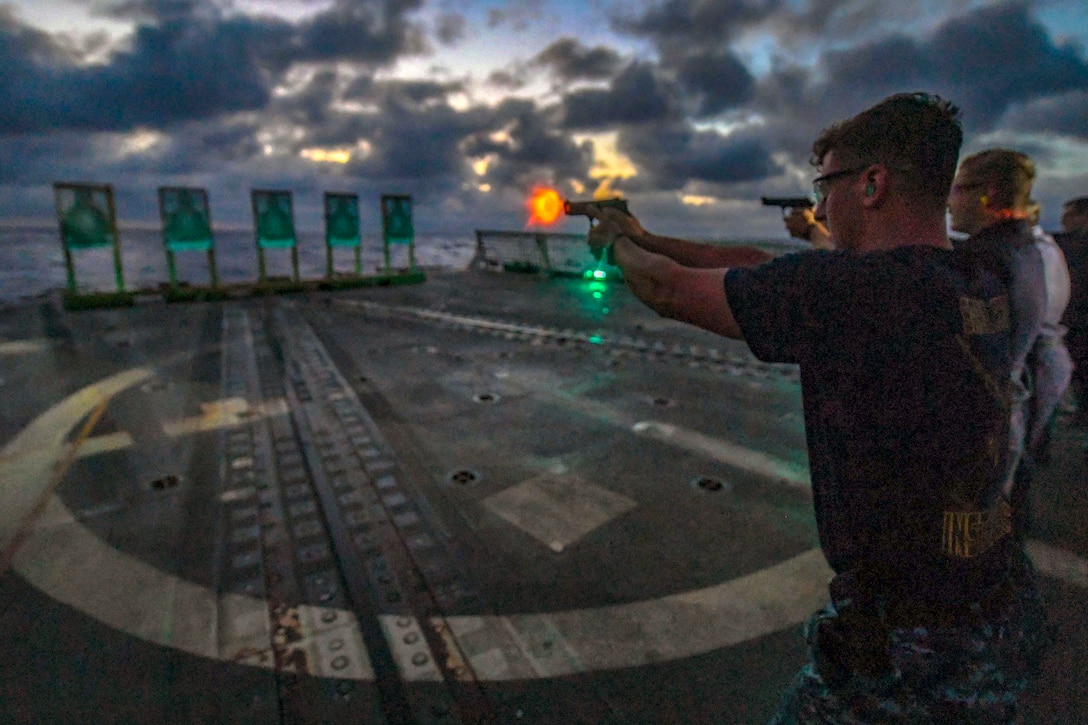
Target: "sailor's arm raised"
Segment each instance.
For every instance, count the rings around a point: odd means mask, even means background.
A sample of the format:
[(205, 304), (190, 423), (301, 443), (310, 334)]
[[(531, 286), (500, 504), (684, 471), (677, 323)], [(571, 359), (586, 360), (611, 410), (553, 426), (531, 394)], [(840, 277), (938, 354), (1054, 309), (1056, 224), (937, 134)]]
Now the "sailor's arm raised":
[(724, 285), (725, 268), (703, 268), (687, 267), (663, 255), (647, 251), (624, 236), (614, 241), (614, 252), (617, 265), (621, 268), (627, 285), (641, 301), (660, 315), (679, 320), (734, 339), (744, 338), (729, 306)]

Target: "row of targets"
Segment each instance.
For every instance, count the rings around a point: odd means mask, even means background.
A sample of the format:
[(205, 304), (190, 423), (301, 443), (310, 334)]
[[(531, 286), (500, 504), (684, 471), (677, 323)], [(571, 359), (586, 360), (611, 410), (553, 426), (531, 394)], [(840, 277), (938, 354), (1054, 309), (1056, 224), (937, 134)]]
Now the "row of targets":
[[(73, 253), (82, 250), (112, 246), (117, 295), (127, 297), (112, 186), (104, 184), (58, 182), (54, 186), (58, 220), (67, 273), (67, 296), (79, 297)], [(215, 257), (215, 241), (208, 195), (205, 189), (190, 187), (160, 187), (158, 191), (163, 240), (171, 291), (177, 291), (179, 286), (175, 256), (180, 253), (202, 252), (207, 255), (211, 290), (219, 288)], [(268, 283), (265, 250), (285, 250), (290, 251), (294, 283), (299, 284), (298, 246), (291, 190), (253, 189), (251, 195), (255, 243), (258, 259), (258, 284)], [(339, 275), (362, 279), (359, 197), (353, 193), (325, 192), (324, 209), (327, 280)], [(396, 194), (381, 195), (381, 208), (384, 274), (392, 273), (390, 245), (406, 245), (408, 249), (408, 271), (416, 270), (411, 196)], [(354, 249), (354, 271), (346, 275), (334, 269), (334, 251), (337, 247)]]

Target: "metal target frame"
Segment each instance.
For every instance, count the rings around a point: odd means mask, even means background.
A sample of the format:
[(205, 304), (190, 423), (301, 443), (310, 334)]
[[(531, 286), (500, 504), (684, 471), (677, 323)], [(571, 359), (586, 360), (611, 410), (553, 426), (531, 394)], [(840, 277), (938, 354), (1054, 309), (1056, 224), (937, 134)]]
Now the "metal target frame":
[[(324, 202), (325, 239), (326, 243), (326, 278), (331, 281), (336, 275), (334, 264), (334, 248), (341, 247), (349, 247), (354, 249), (354, 277), (359, 278), (362, 274), (362, 247), (359, 206), (359, 198), (358, 194), (347, 192), (330, 192), (326, 191), (323, 198)], [(346, 201), (350, 215), (354, 219), (347, 222), (353, 225), (354, 236), (349, 237), (337, 236), (334, 232), (337, 222), (334, 217), (332, 204), (338, 200)]]
[[(296, 286), (300, 282), (297, 232), (295, 226), (293, 206), (293, 192), (285, 189), (251, 189), (251, 201), (254, 225), (254, 235), (258, 258), (258, 284), (266, 285), (269, 281), (264, 253), (265, 249), (276, 249), (289, 248), (291, 252), (291, 261), (293, 274), (292, 281)], [(262, 236), (262, 215), (273, 208), (278, 209), (281, 213), (285, 213), (288, 236), (282, 237)], [(281, 200), (287, 202), (285, 211), (280, 205)], [(266, 201), (269, 205), (262, 208), (262, 201)]]
[[(206, 189), (195, 187), (164, 186), (158, 188), (158, 195), (164, 247), (166, 254), (170, 288), (172, 293), (177, 293), (179, 286), (177, 276), (175, 255), (179, 252), (188, 251), (205, 251), (207, 255), (211, 290), (217, 290), (219, 286), (215, 254), (215, 244), (210, 205)], [(170, 214), (168, 202), (173, 194), (183, 198), (195, 197), (199, 199), (197, 211), (201, 212), (208, 231), (206, 239), (170, 239), (170, 228), (172, 220), (176, 218)]]
[[(123, 265), (112, 184), (81, 182), (54, 182), (53, 187), (59, 234), (66, 265), (66, 286), (63, 304), (70, 309), (122, 306), (134, 304), (134, 296), (125, 289)], [(94, 291), (83, 294), (79, 293), (73, 251), (111, 246), (117, 291)], [(68, 194), (72, 196), (72, 204), (66, 204)], [(101, 206), (95, 203), (95, 196), (100, 196)]]

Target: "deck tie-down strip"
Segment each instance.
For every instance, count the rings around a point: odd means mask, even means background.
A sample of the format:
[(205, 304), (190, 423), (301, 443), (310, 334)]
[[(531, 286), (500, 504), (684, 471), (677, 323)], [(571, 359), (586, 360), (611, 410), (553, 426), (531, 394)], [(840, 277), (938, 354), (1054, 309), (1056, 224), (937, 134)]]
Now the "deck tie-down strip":
[[(303, 715), (309, 707), (299, 691), (278, 673), (305, 674), (331, 679), (323, 681), (330, 699), (350, 699), (355, 681), (376, 679), (359, 623), (343, 595), (337, 596), (339, 574), (330, 558), (324, 526), (312, 515), (315, 507), (287, 410), (279, 415), (262, 417), (220, 433), (221, 510), (218, 522), (216, 578), (219, 590), (230, 594), (220, 598), (218, 643), (220, 658), (275, 671), (276, 704), (263, 703), (265, 710), (249, 713), (254, 717)], [(234, 307), (224, 312), (221, 386), (225, 398), (252, 401), (282, 397), (282, 376), (276, 374), (273, 356), (261, 324), (253, 325), (244, 307)]]
[[(350, 594), (357, 601), (368, 601), (378, 610), (385, 640), (403, 680), (442, 683), (459, 716), (467, 722), (488, 722), (495, 718), (471, 664), (445, 617), (452, 609), (477, 609), (480, 600), (443, 544), (445, 536), (437, 531), (402, 482), (402, 466), (378, 427), (302, 316), (282, 304), (274, 313), (274, 329), (282, 347), (288, 374), (287, 397), (299, 430), (314, 483)], [(413, 712), (435, 714), (451, 709), (445, 699), (433, 701), (435, 688), (406, 688)], [(508, 640), (497, 623), (488, 624), (495, 637)], [(517, 662), (517, 646), (509, 642), (510, 661)], [(534, 675), (528, 662), (523, 662), (524, 676)]]
[(726, 352), (694, 345), (667, 344), (661, 340), (651, 341), (627, 335), (615, 335), (597, 331), (581, 331), (568, 328), (564, 329), (459, 314), (416, 306), (386, 304), (363, 300), (336, 300), (331, 301), (336, 305), (369, 313), (418, 320), (487, 334), (507, 336), (511, 339), (532, 340), (551, 344), (598, 348), (613, 354), (646, 355), (658, 360), (675, 362), (693, 367), (703, 366), (761, 377), (779, 377), (795, 380), (799, 378), (796, 365), (764, 363), (746, 353)]

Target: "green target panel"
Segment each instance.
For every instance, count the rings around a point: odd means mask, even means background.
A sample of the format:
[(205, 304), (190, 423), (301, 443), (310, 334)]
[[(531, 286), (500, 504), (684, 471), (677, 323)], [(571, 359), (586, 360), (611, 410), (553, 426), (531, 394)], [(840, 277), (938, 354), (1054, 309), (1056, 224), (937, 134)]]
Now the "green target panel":
[(334, 264), (334, 248), (352, 248), (354, 255), (354, 277), (360, 277), (362, 270), (359, 200), (358, 195), (350, 193), (326, 192), (324, 198), (326, 241), (326, 277), (331, 279), (337, 274)]
[(67, 270), (67, 291), (69, 295), (78, 295), (73, 252), (104, 247), (112, 247), (117, 293), (125, 294), (120, 245), (112, 187), (104, 184), (58, 182), (54, 184), (54, 194), (60, 234)]
[(268, 281), (265, 253), (265, 249), (290, 249), (293, 280), (297, 283), (299, 279), (298, 258), (298, 248), (293, 215), (292, 192), (284, 190), (252, 190), (251, 194), (258, 259), (258, 279), (261, 284)]
[(381, 202), (384, 240), (389, 244), (412, 244), (414, 240), (414, 229), (412, 217), (412, 197), (403, 195), (382, 195)]
[(174, 187), (161, 187), (159, 191), (164, 243), (168, 250), (173, 252), (196, 251), (208, 251), (214, 246), (207, 192), (198, 188)]
[(398, 245), (403, 245), (407, 247), (408, 257), (407, 269), (415, 269), (414, 240), (414, 228), (412, 216), (412, 197), (408, 195), (386, 194), (381, 196), (381, 209), (383, 236), (383, 245), (384, 267), (387, 274), (392, 270), (391, 246)]
[(117, 236), (111, 187), (104, 185), (59, 183), (54, 186), (62, 240), (67, 249), (73, 250), (112, 246), (117, 240)]
[(360, 228), (359, 200), (356, 194), (326, 192), (325, 197), (326, 241), (330, 247), (357, 247), (361, 244)]
[(297, 244), (293, 215), (292, 195), (290, 191), (252, 190), (252, 198), (254, 218), (258, 246), (265, 249), (272, 248), (292, 248)]
[(175, 255), (182, 252), (203, 252), (207, 255), (210, 280), (213, 290), (218, 284), (210, 207), (206, 190), (192, 187), (160, 187), (158, 191), (163, 238), (171, 289), (175, 294), (179, 286)]

